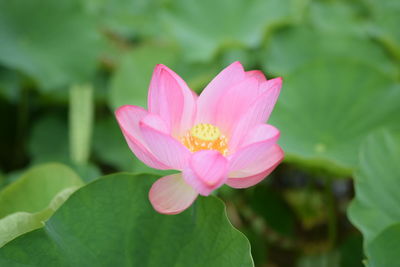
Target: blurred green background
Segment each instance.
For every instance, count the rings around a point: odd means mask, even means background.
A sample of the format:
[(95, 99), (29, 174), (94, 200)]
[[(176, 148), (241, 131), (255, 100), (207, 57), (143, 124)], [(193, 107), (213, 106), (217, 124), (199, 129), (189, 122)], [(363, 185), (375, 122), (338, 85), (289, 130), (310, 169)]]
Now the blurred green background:
[[(0, 0), (0, 168), (0, 185), (4, 186), (18, 179), (26, 169), (41, 163), (58, 162), (69, 165), (87, 182), (101, 175), (117, 171), (165, 173), (149, 169), (135, 158), (124, 141), (113, 115), (114, 109), (123, 104), (146, 106), (147, 90), (153, 68), (158, 63), (166, 64), (184, 78), (197, 93), (224, 67), (237, 60), (241, 61), (247, 70), (260, 69), (270, 78), (280, 76), (284, 78), (283, 90), (269, 122), (281, 130), (280, 143), (286, 153), (285, 162), (265, 181), (253, 188), (242, 190), (220, 189), (219, 195), (225, 201), (230, 219), (250, 239), (255, 266), (362, 266), (362, 236), (350, 222), (346, 213), (350, 200), (354, 197), (353, 178), (362, 167), (359, 160), (360, 149), (377, 139), (377, 148), (381, 147), (379, 139), (388, 140), (385, 133), (397, 130), (400, 123), (400, 1), (395, 0), (176, 0)], [(400, 147), (398, 140), (388, 147)], [(378, 160), (392, 155), (384, 153)]]

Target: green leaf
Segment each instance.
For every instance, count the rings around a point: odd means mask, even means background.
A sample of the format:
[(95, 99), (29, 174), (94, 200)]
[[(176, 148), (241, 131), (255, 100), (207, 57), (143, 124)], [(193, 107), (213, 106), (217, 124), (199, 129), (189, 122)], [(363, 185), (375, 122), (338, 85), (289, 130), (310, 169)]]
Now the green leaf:
[(244, 46), (254, 48), (260, 44), (265, 33), (270, 30), (276, 25), (291, 22), (303, 9), (301, 8), (306, 1), (298, 0), (271, 0), (267, 1), (261, 0), (238, 0), (234, 1), (230, 0), (219, 1), (205, 0), (201, 1), (191, 0), (181, 0), (177, 1), (172, 1), (168, 7), (164, 17), (165, 21), (184, 49), (185, 57), (191, 61), (209, 61), (219, 49), (231, 46)]
[(28, 263), (32, 266), (149, 266), (253, 266), (249, 244), (245, 236), (231, 226), (227, 219), (222, 202), (213, 197), (201, 198), (189, 209), (181, 214), (171, 216), (158, 214), (152, 208), (148, 200), (148, 190), (155, 179), (146, 175), (115, 174), (99, 179), (75, 192), (53, 216), (46, 222), (44, 227), (19, 237), (0, 249), (0, 265), (15, 266)]
[(357, 163), (357, 154), (361, 142), (373, 130), (385, 125), (397, 124), (400, 113), (400, 87), (394, 83), (391, 77), (366, 64), (348, 59), (326, 59), (316, 60), (303, 66), (285, 77), (282, 92), (271, 118), (270, 123), (280, 129), (281, 133), (280, 142), (287, 156), (286, 160), (300, 163), (315, 168), (322, 168), (335, 175), (349, 175)]
[(43, 227), (44, 223), (58, 208), (78, 187), (69, 187), (60, 192), (54, 197), (49, 206), (40, 211), (35, 213), (23, 212), (16, 212), (6, 216), (0, 220), (0, 247), (12, 240), (18, 236), (33, 230)]
[(121, 0), (117, 1), (111, 0), (88, 0), (83, 2), (89, 12), (95, 14), (98, 22), (102, 28), (105, 28), (111, 32), (121, 34), (128, 37), (139, 35), (139, 36), (160, 35), (162, 28), (160, 24), (159, 17), (157, 14), (160, 8), (162, 1), (158, 0)]
[(135, 49), (124, 57), (119, 67), (116, 71), (111, 81), (111, 85), (109, 97), (109, 106), (113, 109), (126, 104), (135, 105), (146, 107), (147, 105), (147, 100), (148, 88), (151, 79), (151, 75), (156, 64), (161, 64), (170, 65), (176, 59), (176, 51), (170, 47), (158, 47), (151, 45), (146, 45)]
[(71, 158), (73, 162), (79, 165), (86, 165), (90, 154), (93, 117), (93, 89), (89, 84), (84, 86), (75, 86), (71, 87), (70, 91), (69, 114), (69, 131)]
[(364, 237), (364, 246), (370, 244), (383, 230), (389, 226), (400, 222), (400, 212), (399, 208), (400, 198), (400, 167), (399, 163), (400, 153), (400, 133), (394, 131), (382, 130), (370, 135), (362, 147), (360, 154), (359, 168), (355, 176), (355, 184), (356, 196), (352, 203), (348, 211), (351, 222), (361, 231)]
[(61, 164), (52, 163), (54, 164), (45, 164), (31, 169), (24, 174), (15, 182), (3, 189), (0, 193), (0, 218), (12, 213), (21, 211), (30, 212), (37, 212), (48, 206), (50, 202), (56, 194), (66, 188), (79, 186), (83, 184), (80, 178), (69, 168)]
[(47, 89), (68, 85), (74, 82), (85, 82), (91, 78), (96, 66), (96, 61), (101, 48), (101, 40), (93, 20), (84, 10), (80, 1), (32, 0), (28, 1), (20, 0), (13, 1), (0, 1), (0, 38), (1, 42), (0, 61), (5, 65), (23, 72), (31, 76), (39, 83), (40, 87)]
[(83, 184), (79, 177), (69, 168), (60, 164), (46, 164), (31, 169), (25, 173), (15, 182), (4, 188), (0, 193), (0, 246), (18, 236), (24, 233), (43, 226), (43, 221), (50, 217), (59, 206), (67, 199), (70, 194)]
[(367, 252), (369, 256), (369, 260), (367, 262), (369, 267), (396, 267), (400, 266), (399, 260), (400, 250), (399, 242), (400, 238), (400, 222), (387, 228), (380, 233), (367, 247)]
[(361, 13), (357, 1), (312, 1), (310, 5), (310, 12), (309, 16), (312, 24), (318, 31), (333, 34), (355, 36), (366, 36), (366, 28), (363, 19), (363, 14)]
[[(387, 56), (385, 51), (377, 44), (361, 36), (342, 34), (342, 28), (338, 29), (340, 33), (323, 29), (316, 29), (309, 27), (301, 26), (294, 28), (286, 29), (278, 32), (272, 36), (263, 53), (262, 59), (263, 69), (268, 73), (273, 73), (284, 77), (301, 68), (310, 68), (309, 64), (318, 60), (328, 60), (332, 58), (350, 59), (355, 62), (360, 62), (396, 78), (397, 72), (396, 67)], [(326, 17), (325, 13), (319, 16)], [(327, 27), (336, 24), (330, 24), (325, 26)], [(320, 27), (324, 27), (319, 24)]]
[(400, 23), (400, 18), (399, 14), (400, 10), (400, 2), (396, 0), (366, 0), (365, 2), (367, 3), (372, 16), (372, 24), (370, 30), (372, 34), (380, 39), (393, 54), (400, 61), (400, 32), (398, 27)]

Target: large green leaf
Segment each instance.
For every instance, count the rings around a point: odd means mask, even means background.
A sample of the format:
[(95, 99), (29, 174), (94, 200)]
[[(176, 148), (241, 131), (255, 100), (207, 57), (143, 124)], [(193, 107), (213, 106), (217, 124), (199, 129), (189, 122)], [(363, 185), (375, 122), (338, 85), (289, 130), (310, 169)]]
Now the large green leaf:
[(368, 267), (396, 267), (400, 266), (399, 258), (400, 252), (399, 239), (400, 241), (400, 222), (387, 228), (382, 232), (371, 242), (367, 248), (367, 252), (370, 256), (368, 263)]
[(45, 221), (56, 211), (59, 207), (78, 187), (70, 187), (63, 190), (56, 195), (47, 207), (42, 210), (38, 212), (33, 213), (25, 212), (16, 212), (8, 215), (0, 220), (0, 247), (18, 236), (30, 231), (37, 229), (43, 226)]
[(100, 38), (92, 18), (85, 13), (80, 1), (32, 0), (28, 1), (22, 0), (9, 1), (0, 0), (0, 38), (1, 42), (0, 57), (0, 62), (10, 67), (21, 71), (33, 77), (41, 86), (48, 89), (67, 85), (71, 83), (88, 81), (96, 67), (96, 62), (101, 46)]
[(400, 10), (400, 2), (397, 0), (365, 0), (370, 10), (372, 17), (372, 21), (371, 30), (372, 34), (378, 37), (397, 58), (400, 61), (400, 32), (399, 30), (400, 18), (399, 14)]
[(82, 185), (81, 179), (69, 168), (63, 165), (54, 163), (39, 166), (31, 169), (15, 182), (3, 189), (0, 193), (0, 218), (12, 213), (20, 211), (31, 212), (36, 212), (41, 210), (46, 207), (57, 193), (69, 187), (74, 187)]
[(15, 182), (4, 188), (0, 193), (0, 246), (19, 235), (42, 226), (44, 221), (60, 206), (71, 193), (83, 184), (79, 177), (69, 168), (60, 164), (48, 164), (35, 167), (31, 169), (24, 174)]
[(261, 42), (266, 31), (270, 30), (275, 25), (289, 22), (299, 13), (301, 13), (304, 1), (300, 0), (233, 0), (216, 1), (210, 0), (197, 1), (195, 0), (181, 0), (177, 1), (172, 1), (165, 13), (164, 18), (170, 29), (180, 42), (183, 47), (186, 58), (192, 61), (208, 61), (220, 48), (228, 46), (238, 46), (257, 47)]
[(214, 197), (201, 198), (189, 209), (181, 214), (172, 216), (158, 214), (152, 208), (148, 200), (148, 190), (155, 179), (146, 175), (115, 174), (99, 179), (75, 192), (67, 201), (46, 223), (44, 227), (19, 237), (0, 249), (0, 265), (11, 266), (19, 266), (24, 263), (33, 266), (216, 266), (253, 266), (249, 244), (246, 238), (231, 225), (227, 219), (223, 203)]
[(135, 35), (142, 35), (146, 36), (158, 34), (158, 35), (162, 34), (161, 27), (157, 14), (160, 8), (162, 1), (158, 0), (88, 0), (83, 1), (88, 11), (96, 15), (99, 25), (111, 32), (115, 32), (128, 37)]
[[(319, 24), (322, 29), (303, 26), (282, 30), (271, 37), (263, 53), (262, 62), (264, 70), (268, 73), (273, 73), (284, 77), (294, 71), (300, 68), (307, 68), (309, 63), (318, 60), (326, 60), (334, 57), (337, 58), (350, 59), (356, 62), (361, 62), (366, 64), (371, 67), (395, 77), (397, 73), (395, 65), (389, 59), (382, 48), (375, 43), (368, 40), (364, 37), (338, 33), (333, 30), (329, 31)], [(323, 14), (319, 14), (322, 16), (327, 17)]]
[(342, 1), (311, 1), (309, 9), (309, 19), (313, 26), (322, 32), (342, 35), (357, 36), (365, 36), (366, 34), (365, 24), (363, 20), (363, 15), (357, 1)]
[(362, 147), (360, 155), (359, 169), (356, 173), (355, 180), (356, 197), (353, 201), (349, 209), (349, 215), (352, 222), (363, 234), (366, 246), (377, 237), (377, 235), (389, 226), (400, 222), (400, 212), (399, 208), (400, 200), (400, 167), (399, 163), (400, 155), (400, 133), (386, 130), (382, 130), (370, 136)]
[(361, 62), (343, 58), (327, 59), (315, 60), (292, 72), (286, 76), (280, 98), (272, 115), (270, 123), (277, 126), (281, 132), (281, 144), (287, 155), (287, 160), (299, 162), (314, 167), (323, 168), (335, 174), (349, 174), (357, 163), (357, 155), (360, 144), (365, 136), (372, 131), (384, 125), (397, 123), (400, 115), (400, 87), (394, 83), (390, 76)]

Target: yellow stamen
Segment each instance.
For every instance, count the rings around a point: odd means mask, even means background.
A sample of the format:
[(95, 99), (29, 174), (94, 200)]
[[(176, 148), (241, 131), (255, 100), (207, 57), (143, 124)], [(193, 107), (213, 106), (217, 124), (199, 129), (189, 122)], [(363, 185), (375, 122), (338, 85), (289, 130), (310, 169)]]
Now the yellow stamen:
[(228, 144), (227, 139), (221, 132), (218, 127), (211, 124), (201, 123), (196, 125), (189, 131), (188, 131), (186, 135), (181, 138), (182, 143), (192, 152), (196, 152), (202, 150), (216, 150), (220, 152), (224, 155), (227, 155), (228, 151)]

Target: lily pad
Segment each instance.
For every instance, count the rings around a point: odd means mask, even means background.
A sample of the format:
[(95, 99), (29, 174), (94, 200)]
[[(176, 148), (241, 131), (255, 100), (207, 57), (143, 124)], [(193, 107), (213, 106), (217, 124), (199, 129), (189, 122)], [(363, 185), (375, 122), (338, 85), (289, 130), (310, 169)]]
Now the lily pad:
[(317, 59), (290, 73), (285, 78), (282, 92), (271, 118), (270, 123), (280, 129), (281, 133), (280, 142), (287, 156), (287, 160), (315, 168), (322, 168), (334, 175), (350, 175), (357, 164), (358, 150), (363, 139), (375, 129), (387, 125), (398, 124), (400, 113), (400, 86), (393, 81), (391, 76), (364, 63), (350, 59), (335, 58), (325, 59)]
[(46, 222), (44, 227), (26, 234), (5, 245), (0, 251), (0, 265), (11, 266), (18, 266), (28, 263), (32, 266), (150, 266), (253, 266), (248, 240), (229, 223), (222, 202), (214, 197), (202, 198), (198, 199), (192, 207), (181, 214), (170, 216), (159, 214), (153, 210), (148, 200), (148, 191), (151, 185), (156, 180), (154, 176), (144, 175), (116, 174), (99, 179), (75, 192), (53, 216)]
[(372, 20), (370, 30), (373, 35), (379, 38), (394, 55), (400, 60), (400, 32), (399, 30), (400, 18), (399, 14), (400, 10), (400, 2), (396, 0), (365, 0), (366, 4), (367, 3), (372, 16)]
[[(294, 28), (289, 28), (278, 32), (271, 37), (263, 53), (262, 62), (263, 68), (266, 72), (285, 77), (287, 75), (300, 68), (307, 68), (311, 62), (319, 60), (328, 60), (332, 58), (340, 58), (364, 63), (370, 67), (374, 68), (391, 76), (396, 78), (397, 72), (396, 67), (387, 56), (385, 51), (382, 47), (366, 38), (360, 34), (348, 34), (344, 33), (342, 28), (329, 30), (324, 28), (337, 24), (333, 24), (326, 25), (318, 23), (319, 28), (315, 28), (308, 26), (301, 26)], [(321, 15), (325, 20), (326, 14), (326, 7), (321, 11), (317, 12), (321, 7), (313, 5), (316, 14), (314, 20), (322, 20)], [(335, 18), (339, 20), (344, 18)]]
[(392, 267), (399, 266), (399, 259), (398, 259), (400, 252), (399, 242), (400, 238), (400, 222), (387, 228), (381, 233), (371, 242), (367, 248), (367, 252), (370, 256), (367, 262), (367, 267)]
[(16, 237), (17, 236), (42, 226), (44, 221), (49, 218), (60, 205), (67, 199), (69, 195), (83, 184), (79, 177), (69, 168), (60, 164), (46, 164), (31, 169), (25, 173), (15, 182), (4, 188), (0, 193), (0, 246)]
[(207, 61), (211, 59), (219, 49), (231, 46), (242, 46), (254, 48), (258, 46), (262, 41), (264, 35), (276, 25), (290, 23), (303, 11), (304, 1), (280, 0), (270, 0), (266, 1), (262, 0), (238, 0), (234, 1), (228, 0), (221, 1), (205, 0), (201, 1), (191, 0), (180, 0), (171, 2), (164, 15), (165, 21), (173, 35), (177, 38), (184, 49), (185, 58), (191, 61)]
[(92, 77), (102, 45), (101, 37), (98, 33), (94, 20), (86, 13), (80, 1), (31, 0), (32, 1), (17, 0), (13, 1), (0, 1), (0, 38), (1, 42), (0, 57), (0, 62), (9, 67), (23, 72), (34, 78), (39, 83), (40, 88), (49, 89), (57, 88), (75, 83), (85, 82)]
[(157, 0), (120, 0), (116, 1), (112, 0), (85, 0), (83, 3), (88, 11), (96, 16), (97, 21), (101, 27), (106, 29), (111, 32), (120, 34), (127, 37), (138, 36), (146, 36), (159, 35), (162, 28), (159, 19), (157, 15), (163, 1)]
[(359, 168), (355, 176), (355, 181), (356, 197), (351, 204), (348, 212), (351, 222), (363, 233), (364, 239), (364, 246), (368, 246), (383, 230), (392, 225), (400, 223), (400, 212), (399, 208), (400, 198), (400, 168), (399, 164), (400, 154), (400, 133), (396, 131), (382, 130), (371, 135), (363, 145), (360, 154)]

